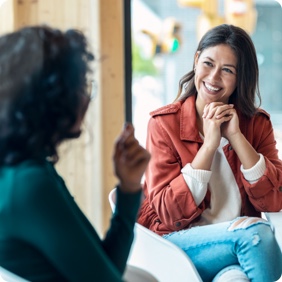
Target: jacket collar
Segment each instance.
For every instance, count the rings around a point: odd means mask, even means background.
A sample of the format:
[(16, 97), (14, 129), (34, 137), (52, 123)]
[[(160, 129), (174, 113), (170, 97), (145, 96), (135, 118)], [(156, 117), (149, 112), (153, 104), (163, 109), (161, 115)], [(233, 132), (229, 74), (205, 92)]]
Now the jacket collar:
[(183, 140), (196, 142), (203, 143), (203, 141), (199, 134), (199, 130), (198, 130), (196, 118), (197, 116), (196, 107), (195, 105), (196, 95), (194, 95), (189, 97), (183, 102), (181, 106), (180, 123), (180, 139)]

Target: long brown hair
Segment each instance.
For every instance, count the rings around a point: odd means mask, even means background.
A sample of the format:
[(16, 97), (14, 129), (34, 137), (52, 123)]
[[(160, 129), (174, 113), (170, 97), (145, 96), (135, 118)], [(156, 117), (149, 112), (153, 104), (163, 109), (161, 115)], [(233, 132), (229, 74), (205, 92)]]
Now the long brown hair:
[[(225, 44), (231, 47), (237, 58), (237, 82), (236, 88), (230, 99), (230, 103), (234, 104), (236, 108), (239, 108), (242, 114), (248, 117), (252, 117), (257, 111), (257, 109), (261, 102), (261, 98), (258, 85), (259, 77), (259, 72), (255, 47), (250, 37), (242, 28), (231, 25), (223, 24), (208, 31), (202, 38), (199, 44), (196, 52), (202, 53), (207, 48), (216, 46), (221, 44)], [(194, 69), (194, 63), (193, 65), (193, 70), (186, 74), (180, 79), (178, 93), (176, 99), (178, 101), (184, 100), (189, 96), (197, 94), (194, 78), (195, 74)], [(258, 97), (259, 105), (256, 107), (256, 96)]]

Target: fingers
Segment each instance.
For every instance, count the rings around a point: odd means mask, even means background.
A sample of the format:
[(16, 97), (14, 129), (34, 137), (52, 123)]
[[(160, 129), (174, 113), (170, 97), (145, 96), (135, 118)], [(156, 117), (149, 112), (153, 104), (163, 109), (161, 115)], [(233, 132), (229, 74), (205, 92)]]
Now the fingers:
[(227, 117), (231, 119), (233, 114), (234, 114), (234, 111), (236, 110), (232, 109), (228, 109), (224, 111), (221, 111), (223, 112), (217, 114), (216, 112), (215, 117), (216, 119), (220, 119), (226, 117)]
[(204, 109), (202, 117), (207, 119), (214, 118), (214, 117), (218, 119), (223, 118), (221, 117), (227, 116), (231, 114), (234, 106), (233, 104), (226, 104), (219, 102), (215, 102), (213, 103), (207, 104)]
[(128, 165), (132, 165), (133, 166), (138, 163), (142, 160), (149, 158), (149, 153), (140, 145), (139, 144), (138, 140), (135, 138), (134, 133), (134, 129), (132, 125), (133, 124), (127, 123), (124, 128), (122, 132), (116, 142), (114, 158), (116, 159), (119, 158)]
[(120, 145), (126, 143), (127, 141), (128, 140), (134, 138), (134, 128), (132, 124), (130, 123), (126, 123), (124, 126), (123, 130), (122, 131), (118, 140), (118, 142)]
[(115, 158), (119, 157), (124, 149), (126, 143), (130, 142), (131, 141), (129, 140), (134, 138), (134, 129), (132, 124), (130, 123), (126, 123), (121, 133), (117, 139), (116, 138), (115, 147), (114, 158)]
[(202, 117), (205, 118), (210, 118), (210, 117), (214, 112), (216, 108), (216, 107), (224, 105), (222, 102), (212, 102), (214, 103), (207, 104), (205, 105)]
[(129, 122), (124, 128), (120, 135), (117, 139), (115, 145), (115, 150), (113, 158), (113, 162), (114, 166), (115, 174), (119, 180), (120, 186), (121, 189), (126, 192), (133, 192), (141, 189), (141, 179), (144, 173), (148, 163), (150, 159), (150, 155), (148, 151), (141, 146), (137, 140), (134, 135), (134, 130), (133, 126)]

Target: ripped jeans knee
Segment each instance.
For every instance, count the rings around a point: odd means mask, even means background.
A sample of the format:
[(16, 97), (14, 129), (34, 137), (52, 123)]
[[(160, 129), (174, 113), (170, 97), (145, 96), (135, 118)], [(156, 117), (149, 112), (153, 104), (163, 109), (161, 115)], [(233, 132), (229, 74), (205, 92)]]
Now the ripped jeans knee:
[(239, 265), (243, 270), (252, 282), (272, 282), (278, 280), (281, 275), (282, 263), (282, 258), (281, 251), (276, 241), (271, 225), (264, 219), (252, 217), (240, 217), (228, 222), (195, 227), (166, 235), (163, 237), (174, 243), (184, 251), (191, 258), (203, 280), (204, 281), (210, 281), (223, 269), (231, 265)]
[[(277, 243), (271, 224), (267, 221), (261, 218), (253, 217), (239, 217), (231, 222), (227, 230), (229, 232), (234, 233), (234, 238), (236, 238), (236, 250), (239, 263), (252, 282), (253, 281), (274, 281), (280, 278), (282, 269), (282, 258), (281, 251)], [(260, 274), (259, 279), (255, 274), (254, 268), (258, 268), (263, 264), (268, 271), (266, 274)]]
[[(259, 244), (261, 240), (261, 236), (263, 236), (265, 241), (266, 240), (266, 236), (274, 237), (273, 230), (273, 229), (270, 223), (264, 219), (256, 217), (239, 217), (231, 221), (230, 225), (227, 230), (230, 231), (234, 231), (243, 230), (245, 235), (252, 239), (252, 244), (255, 245)], [(245, 230), (249, 230), (251, 234), (246, 234)]]
[(228, 231), (232, 231), (242, 229), (246, 229), (252, 226), (259, 224), (264, 224), (271, 227), (270, 223), (267, 221), (261, 218), (255, 217), (239, 217), (231, 221)]

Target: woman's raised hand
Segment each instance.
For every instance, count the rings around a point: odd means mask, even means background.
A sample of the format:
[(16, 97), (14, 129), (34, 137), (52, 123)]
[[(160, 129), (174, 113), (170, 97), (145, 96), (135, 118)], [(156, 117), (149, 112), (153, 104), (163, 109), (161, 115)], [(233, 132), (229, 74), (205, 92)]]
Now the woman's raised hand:
[(215, 150), (216, 150), (219, 145), (221, 137), (222, 137), (222, 131), (221, 129), (223, 124), (228, 122), (230, 121), (232, 117), (230, 113), (233, 108), (233, 104), (225, 104), (221, 102), (215, 102), (208, 104), (204, 107), (203, 116), (202, 114), (203, 120), (203, 130), (205, 137), (205, 145), (207, 145)]
[(134, 135), (134, 129), (131, 123), (127, 123), (124, 128), (120, 135), (117, 139), (115, 143), (113, 159), (114, 165), (114, 171), (120, 182), (120, 189), (124, 192), (135, 192), (141, 189), (141, 179), (144, 173), (148, 163), (150, 159), (150, 155), (148, 151), (141, 146), (137, 140)]

